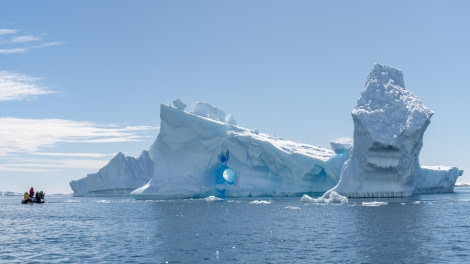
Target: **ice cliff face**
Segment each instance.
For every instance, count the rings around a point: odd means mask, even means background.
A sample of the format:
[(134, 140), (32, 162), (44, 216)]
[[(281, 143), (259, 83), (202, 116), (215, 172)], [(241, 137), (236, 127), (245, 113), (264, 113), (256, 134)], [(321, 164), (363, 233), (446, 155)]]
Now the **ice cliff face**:
[(187, 112), (180, 107), (161, 104), (160, 116), (161, 120), (160, 133), (150, 149), (151, 158), (155, 161), (155, 171), (151, 181), (147, 184), (131, 193), (136, 199), (154, 199), (184, 197), (195, 197), (211, 195), (238, 197), (270, 195), (275, 196), (296, 195), (315, 192), (324, 192), (334, 186), (338, 181), (342, 165), (349, 155), (350, 144), (334, 143), (336, 153), (328, 149), (285, 140), (237, 126), (233, 117), (222, 110), (204, 103), (197, 103), (192, 106), (192, 112)]
[(84, 178), (75, 181), (71, 181), (70, 184), (75, 196), (105, 196), (128, 195), (133, 190), (147, 183), (152, 177), (154, 170), (154, 163), (150, 158), (148, 151), (143, 151), (141, 155), (138, 158), (126, 156), (122, 153), (118, 153), (115, 157), (112, 158), (106, 166), (100, 169), (97, 173), (89, 174)]
[(419, 99), (410, 92), (405, 90), (402, 72), (397, 69), (379, 64), (375, 64), (367, 79), (366, 84), (356, 105), (352, 112), (354, 127), (354, 146), (350, 158), (345, 162), (339, 183), (333, 190), (349, 197), (398, 197), (409, 196), (415, 193), (438, 192), (447, 192), (452, 191), (457, 177), (461, 174), (456, 167), (431, 167), (421, 168), (419, 162), (419, 155), (422, 145), (423, 135), (429, 123), (433, 112), (421, 103)]

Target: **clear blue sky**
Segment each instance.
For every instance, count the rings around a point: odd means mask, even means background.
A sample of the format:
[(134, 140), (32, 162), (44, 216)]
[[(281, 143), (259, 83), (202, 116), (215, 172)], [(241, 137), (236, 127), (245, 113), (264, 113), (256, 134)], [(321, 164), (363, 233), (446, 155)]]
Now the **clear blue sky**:
[[(187, 103), (202, 101), (215, 105), (234, 115), (239, 125), (288, 139), (328, 147), (329, 139), (353, 136), (351, 113), (373, 63), (380, 62), (403, 70), (406, 88), (422, 99), (423, 103), (436, 112), (425, 135), (420, 158), (422, 165), (454, 165), (466, 170), (469, 163), (466, 149), (470, 148), (469, 97), (468, 77), (470, 56), (470, 2), (466, 1), (98, 1), (7, 1), (0, 2), (0, 190), (25, 191), (32, 186), (50, 193), (71, 193), (68, 182), (95, 172), (119, 151), (135, 156), (151, 145), (158, 133), (160, 103), (169, 103), (178, 97)], [(459, 181), (470, 182), (470, 170)]]

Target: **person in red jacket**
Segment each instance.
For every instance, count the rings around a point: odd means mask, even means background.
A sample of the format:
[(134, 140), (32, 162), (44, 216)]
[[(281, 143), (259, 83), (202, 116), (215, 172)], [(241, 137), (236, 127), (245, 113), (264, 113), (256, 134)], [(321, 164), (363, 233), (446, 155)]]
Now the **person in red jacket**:
[(29, 195), (30, 197), (34, 197), (34, 189), (32, 186), (29, 191)]

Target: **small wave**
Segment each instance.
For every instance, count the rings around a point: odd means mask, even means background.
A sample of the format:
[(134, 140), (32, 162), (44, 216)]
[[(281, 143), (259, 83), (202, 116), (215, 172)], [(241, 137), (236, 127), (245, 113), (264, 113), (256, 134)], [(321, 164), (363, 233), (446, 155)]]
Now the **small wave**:
[(348, 203), (348, 198), (339, 194), (334, 191), (333, 191), (325, 193), (322, 197), (317, 198), (313, 198), (308, 195), (304, 194), (301, 199), (302, 204), (303, 203), (316, 203), (327, 204), (331, 203), (338, 204)]
[(203, 199), (208, 202), (216, 201), (220, 201), (224, 199), (214, 196), (210, 196)]
[(63, 202), (67, 203), (79, 203), (82, 201), (78, 200), (68, 199)]
[(284, 207), (284, 209), (289, 210), (300, 210), (301, 208), (300, 207), (292, 206), (288, 206)]
[(157, 203), (169, 201), (170, 200), (145, 200), (145, 202), (153, 203)]
[(388, 202), (381, 202), (375, 201), (373, 202), (362, 202), (362, 206), (383, 206), (388, 205)]
[(271, 201), (261, 200), (255, 200), (249, 203), (252, 204), (269, 204), (273, 203)]
[(99, 200), (94, 202), (98, 203), (108, 204), (111, 202), (108, 200)]

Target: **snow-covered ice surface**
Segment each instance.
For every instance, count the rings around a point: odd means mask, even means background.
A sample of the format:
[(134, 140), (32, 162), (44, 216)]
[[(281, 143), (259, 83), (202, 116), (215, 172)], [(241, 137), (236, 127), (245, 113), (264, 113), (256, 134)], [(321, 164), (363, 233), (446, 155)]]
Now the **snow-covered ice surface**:
[(453, 191), (456, 179), (462, 173), (455, 167), (421, 167), (419, 163), (419, 155), (422, 145), (423, 135), (429, 123), (433, 112), (421, 103), (419, 99), (404, 88), (404, 82), (401, 70), (379, 64), (375, 64), (367, 79), (366, 84), (356, 105), (352, 112), (354, 127), (354, 145), (350, 157), (345, 163), (341, 173), (341, 178), (337, 186), (333, 190), (348, 197), (404, 197), (419, 193), (449, 192)]
[(97, 173), (89, 174), (84, 178), (77, 180), (69, 182), (75, 196), (114, 196), (129, 195), (130, 192), (139, 187), (147, 183), (152, 177), (154, 169), (154, 163), (150, 158), (148, 151), (143, 151), (138, 158), (126, 156), (122, 153), (119, 153), (111, 159), (107, 165), (100, 169)]
[(333, 187), (338, 181), (342, 166), (349, 153), (352, 144), (339, 141), (334, 143), (334, 151), (324, 148), (282, 139), (258, 131), (237, 126), (234, 118), (218, 108), (205, 103), (194, 103), (191, 112), (185, 111), (180, 107), (162, 104), (160, 112), (161, 123), (159, 135), (150, 149), (150, 154), (155, 163), (155, 172), (150, 182), (131, 193), (137, 199), (155, 199), (216, 196), (221, 197), (278, 196), (291, 196), (306, 193), (322, 193)]

